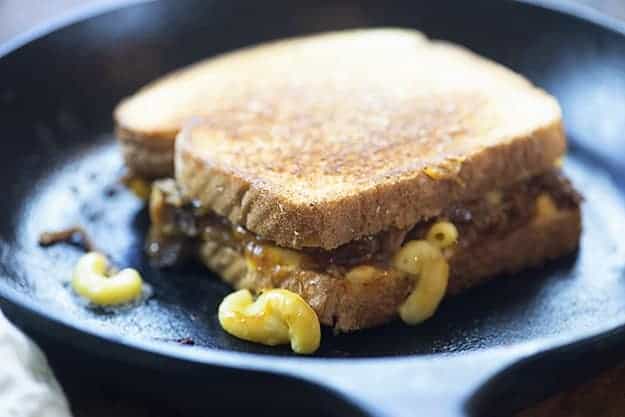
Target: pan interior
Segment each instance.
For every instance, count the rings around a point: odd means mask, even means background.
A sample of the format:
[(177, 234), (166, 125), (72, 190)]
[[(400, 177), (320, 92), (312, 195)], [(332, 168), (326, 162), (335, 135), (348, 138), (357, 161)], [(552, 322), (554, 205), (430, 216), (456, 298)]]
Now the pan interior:
[[(326, 330), (319, 355), (329, 357), (385, 356), (466, 351), (521, 342), (605, 325), (609, 322), (625, 322), (625, 212), (624, 193), (625, 117), (625, 43), (622, 35), (577, 19), (512, 1), (401, 1), (382, 4), (372, 0), (328, 2), (207, 2), (203, 0), (182, 0), (174, 2), (147, 2), (82, 21), (36, 41), (0, 59), (0, 116), (5, 140), (0, 158), (0, 184), (3, 193), (0, 203), (0, 290), (9, 287), (22, 293), (52, 315), (62, 315), (75, 322), (88, 323), (95, 332), (111, 332), (126, 337), (175, 341), (185, 337), (206, 348), (289, 355), (288, 348), (268, 348), (233, 339), (220, 330), (215, 316), (216, 306), (230, 289), (198, 264), (170, 270), (151, 269), (141, 249), (148, 219), (142, 204), (118, 184), (122, 165), (112, 138), (111, 111), (118, 100), (160, 75), (207, 56), (272, 39), (327, 30), (374, 26), (399, 26), (421, 30), (431, 37), (454, 41), (520, 72), (559, 98), (573, 146), (565, 168), (586, 198), (584, 205), (584, 233), (579, 253), (541, 267), (498, 280), (444, 302), (437, 316), (415, 329), (396, 323), (351, 335), (334, 336)], [(118, 266), (137, 266), (153, 289), (153, 296), (135, 308), (119, 310), (91, 310), (78, 303), (67, 286), (72, 266), (82, 252), (65, 244), (43, 249), (36, 244), (39, 232), (81, 224)]]
[[(181, 339), (191, 339), (197, 345), (213, 348), (272, 354), (290, 354), (286, 348), (269, 348), (234, 339), (221, 330), (216, 318), (217, 305), (230, 289), (198, 264), (163, 271), (151, 267), (142, 249), (148, 222), (144, 203), (126, 190), (119, 182), (123, 167), (112, 137), (104, 136), (96, 145), (71, 152), (52, 169), (48, 167), (35, 174), (37, 178), (31, 192), (27, 194), (12, 221), (0, 220), (3, 236), (11, 236), (2, 243), (3, 272), (7, 277), (0, 285), (11, 285), (39, 302), (52, 314), (60, 314), (88, 323), (94, 330), (117, 333), (123, 336), (175, 342)], [(584, 205), (584, 232), (579, 253), (531, 270), (499, 279), (444, 302), (436, 316), (421, 326), (410, 328), (398, 322), (355, 334), (335, 336), (326, 331), (319, 355), (331, 357), (400, 355), (453, 352), (514, 343), (574, 331), (594, 328), (613, 320), (625, 319), (625, 297), (615, 296), (625, 291), (625, 208), (620, 190), (612, 183), (609, 173), (574, 150), (566, 162), (566, 170), (586, 198)], [(80, 224), (86, 229), (98, 248), (110, 255), (116, 265), (137, 267), (152, 287), (153, 295), (135, 307), (120, 309), (90, 309), (74, 296), (68, 285), (73, 264), (82, 253), (80, 249), (64, 244), (42, 249), (37, 243), (39, 233)]]

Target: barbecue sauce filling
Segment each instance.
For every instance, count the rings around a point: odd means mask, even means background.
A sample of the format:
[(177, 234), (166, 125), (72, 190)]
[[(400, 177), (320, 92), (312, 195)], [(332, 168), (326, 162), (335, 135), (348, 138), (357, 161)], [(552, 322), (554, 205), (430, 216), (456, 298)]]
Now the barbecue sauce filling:
[[(430, 226), (439, 219), (452, 222), (458, 230), (459, 238), (455, 250), (469, 247), (486, 238), (490, 239), (505, 235), (518, 228), (524, 227), (537, 216), (537, 198), (542, 195), (548, 196), (558, 210), (576, 209), (582, 199), (558, 168), (546, 173), (515, 184), (507, 188), (490, 192), (480, 198), (452, 205), (442, 211), (440, 215), (429, 220), (416, 223), (413, 227), (403, 230), (392, 228), (374, 235), (352, 241), (332, 250), (324, 250), (320, 248), (306, 248), (295, 251), (298, 255), (298, 268), (319, 271), (342, 277), (347, 270), (357, 265), (368, 264), (389, 268), (390, 259), (406, 241), (423, 238)], [(266, 247), (276, 247), (272, 242), (262, 239), (240, 226), (231, 224), (226, 218), (212, 213), (207, 214), (182, 196), (173, 178), (154, 182), (150, 204), (150, 215), (152, 223), (147, 243), (147, 251), (157, 266), (170, 266), (198, 253), (202, 242), (211, 241), (233, 249), (253, 260), (258, 269), (270, 271), (275, 267), (270, 256), (266, 256)]]

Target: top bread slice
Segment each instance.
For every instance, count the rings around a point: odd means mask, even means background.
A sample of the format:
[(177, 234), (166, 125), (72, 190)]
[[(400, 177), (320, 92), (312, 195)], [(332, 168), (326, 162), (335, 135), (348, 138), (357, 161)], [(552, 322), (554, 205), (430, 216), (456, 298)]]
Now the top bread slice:
[[(379, 137), (378, 147), (388, 149), (378, 159), (395, 153), (390, 143), (382, 143), (393, 136), (396, 141), (414, 141), (419, 144), (419, 161), (426, 161), (425, 149), (435, 152), (438, 139), (453, 145), (456, 154), (463, 155), (462, 143), (469, 144), (462, 138), (477, 137), (485, 145), (532, 137), (543, 145), (535, 145), (537, 153), (543, 153), (543, 147), (551, 150), (545, 158), (565, 146), (560, 124), (560, 109), (553, 98), (531, 86), (525, 79), (498, 65), (451, 44), (429, 40), (417, 31), (399, 29), (370, 29), (336, 32), (278, 41), (241, 50), (203, 61), (154, 81), (120, 103), (113, 114), (128, 166), (136, 175), (153, 178), (173, 175), (173, 154), (175, 138), (183, 125), (192, 116), (203, 115), (215, 119), (227, 113), (231, 124), (269, 122), (262, 114), (289, 111), (295, 117), (300, 98), (313, 114), (307, 122), (305, 116), (272, 133), (281, 136), (294, 136), (289, 129), (312, 129), (311, 120), (324, 121), (319, 127), (338, 129), (334, 134), (356, 141), (365, 136), (372, 141)], [(507, 116), (513, 119), (507, 127), (501, 124)], [(463, 127), (471, 127), (471, 132), (462, 133)], [(329, 116), (337, 120), (330, 124)]]
[(119, 128), (130, 136), (154, 140), (154, 149), (173, 146), (175, 133), (186, 123), (175, 144), (175, 177), (187, 196), (253, 232), (284, 247), (317, 247), (329, 249), (392, 227), (405, 228), (438, 214), (447, 205), (546, 171), (565, 151), (566, 143), (561, 122), (561, 111), (555, 99), (513, 72), (460, 47), (440, 41), (430, 41), (416, 31), (396, 29), (377, 29), (337, 32), (270, 43), (205, 61), (160, 80), (120, 104), (115, 114)]

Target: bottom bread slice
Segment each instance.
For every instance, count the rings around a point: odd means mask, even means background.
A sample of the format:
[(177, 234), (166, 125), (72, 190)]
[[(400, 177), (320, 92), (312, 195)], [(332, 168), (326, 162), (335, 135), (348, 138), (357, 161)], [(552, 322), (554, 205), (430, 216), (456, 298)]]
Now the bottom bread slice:
[[(453, 295), (505, 273), (512, 273), (527, 267), (540, 265), (547, 261), (574, 251), (577, 247), (581, 228), (580, 210), (559, 210), (555, 215), (545, 218), (538, 218), (504, 236), (485, 239), (478, 244), (458, 249), (448, 258), (451, 273), (446, 295)], [(404, 301), (414, 285), (410, 279), (398, 274), (384, 274), (365, 281), (354, 281), (311, 270), (299, 270), (289, 274), (278, 286), (295, 292), (306, 300), (317, 313), (322, 324), (332, 326), (338, 331), (347, 332), (379, 325), (396, 317), (398, 308)], [(200, 248), (200, 258), (207, 266), (236, 288), (246, 288), (257, 291), (274, 286), (270, 279), (248, 266), (244, 256), (238, 251), (213, 241), (205, 241)]]

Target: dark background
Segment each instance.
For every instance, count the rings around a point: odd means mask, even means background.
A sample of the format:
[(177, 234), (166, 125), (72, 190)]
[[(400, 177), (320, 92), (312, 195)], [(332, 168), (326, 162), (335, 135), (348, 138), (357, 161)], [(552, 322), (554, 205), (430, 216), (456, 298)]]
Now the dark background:
[[(101, 1), (95, 0), (0, 0), (0, 42), (4, 41), (47, 20), (63, 14), (70, 10), (88, 6)], [(589, 5), (608, 14), (625, 19), (625, 1), (621, 0), (569, 0), (572, 2), (577, 2)]]
[[(4, 41), (47, 20), (63, 14), (70, 10), (87, 6), (100, 2), (97, 0), (0, 0), (0, 42)], [(573, 2), (584, 3), (609, 14), (615, 16), (625, 19), (625, 1), (621, 0), (569, 0)]]

